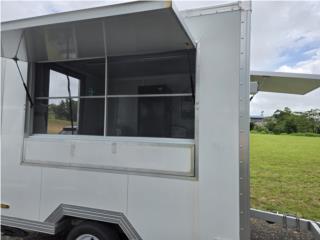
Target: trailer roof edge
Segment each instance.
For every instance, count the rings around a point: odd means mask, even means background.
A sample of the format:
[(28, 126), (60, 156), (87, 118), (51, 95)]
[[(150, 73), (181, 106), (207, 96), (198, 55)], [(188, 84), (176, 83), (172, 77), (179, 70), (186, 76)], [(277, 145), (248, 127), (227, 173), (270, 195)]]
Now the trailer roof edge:
[(6, 31), (40, 26), (60, 23), (78, 21), (119, 15), (123, 15), (133, 13), (148, 11), (171, 8), (172, 4), (171, 1), (142, 1), (134, 0), (134, 1), (109, 5), (71, 11), (39, 16), (3, 22), (1, 24), (1, 31)]
[[(191, 17), (195, 17), (209, 14), (213, 14), (222, 13), (226, 12), (243, 10), (247, 11), (251, 10), (251, 3), (244, 3), (237, 1), (234, 2), (221, 4), (219, 4), (211, 6), (201, 7), (189, 9), (187, 9), (180, 11), (180, 14), (187, 18)], [(173, 3), (173, 8), (175, 8), (175, 6)]]

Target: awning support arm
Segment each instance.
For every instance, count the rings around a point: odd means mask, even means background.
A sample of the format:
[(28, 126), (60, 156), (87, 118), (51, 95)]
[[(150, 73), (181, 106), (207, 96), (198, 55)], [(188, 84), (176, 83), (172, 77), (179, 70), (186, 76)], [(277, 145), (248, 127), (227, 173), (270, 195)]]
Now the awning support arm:
[(73, 136), (74, 133), (74, 124), (73, 117), (72, 102), (71, 94), (70, 83), (70, 79), (68, 75), (66, 75), (67, 77), (68, 83), (68, 87), (69, 103), (70, 118), (71, 124), (71, 130)]
[(187, 51), (188, 67), (189, 74), (190, 84), (192, 94), (193, 104), (195, 104), (195, 92), (193, 80), (192, 69), (192, 65), (190, 57), (189, 51)]
[(24, 31), (23, 31), (20, 37), (20, 38), (17, 49), (15, 55), (12, 59), (15, 63), (17, 67), (20, 77), (21, 80), (23, 85), (28, 99), (30, 103), (30, 107), (32, 108), (34, 104), (33, 105), (33, 101), (30, 93), (29, 92), (28, 88), (24, 80), (22, 75), (21, 70), (18, 63), (19, 60), (17, 56), (18, 56), (18, 54), (22, 40), (24, 36)]
[(18, 70), (20, 77), (21, 80), (23, 85), (28, 99), (30, 103), (30, 107), (32, 108), (34, 104), (33, 105), (33, 101), (30, 93), (29, 92), (28, 88), (23, 78), (20, 68), (18, 64), (18, 60), (16, 57), (12, 59), (14, 60)]

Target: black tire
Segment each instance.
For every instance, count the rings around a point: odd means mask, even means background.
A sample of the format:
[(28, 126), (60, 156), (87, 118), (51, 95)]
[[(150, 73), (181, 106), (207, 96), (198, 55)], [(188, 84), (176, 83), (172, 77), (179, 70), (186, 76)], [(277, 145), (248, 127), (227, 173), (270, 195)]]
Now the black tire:
[(118, 233), (110, 226), (106, 224), (95, 222), (86, 221), (74, 227), (73, 228), (69, 233), (66, 240), (75, 240), (80, 236), (85, 234), (89, 234), (92, 235), (100, 240), (120, 240), (118, 236)]

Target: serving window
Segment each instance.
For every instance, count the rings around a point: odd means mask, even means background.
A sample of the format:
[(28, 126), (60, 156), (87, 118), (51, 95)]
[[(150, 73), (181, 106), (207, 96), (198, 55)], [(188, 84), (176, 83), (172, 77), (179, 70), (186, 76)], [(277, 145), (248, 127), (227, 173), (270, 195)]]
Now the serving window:
[(97, 60), (73, 61), (49, 63), (40, 63), (36, 64), (35, 92), (35, 102), (33, 122), (33, 133), (38, 134), (67, 134), (90, 135), (104, 135), (105, 90), (105, 59), (99, 59)]
[(6, 31), (2, 31), (2, 49), (1, 56), (29, 63), (28, 79), (23, 79), (27, 97), (25, 119), (25, 133), (21, 163), (43, 166), (70, 168), (94, 171), (117, 171), (156, 176), (160, 175), (186, 177), (195, 177), (196, 171), (195, 110), (195, 90), (196, 86), (195, 67), (196, 43), (185, 29), (186, 25), (167, 2), (157, 1), (149, 2), (139, 1), (133, 4), (117, 5), (89, 11), (84, 14), (77, 12), (67, 14), (68, 18), (61, 18), (61, 15), (44, 16), (25, 23), (5, 24)]
[(42, 134), (117, 136), (175, 138), (194, 139), (194, 131), (195, 54), (195, 50), (183, 50), (174, 52), (128, 56), (119, 56), (90, 60), (63, 61), (47, 63), (38, 63), (34, 66), (36, 70), (34, 85), (35, 106), (33, 112), (33, 134)]

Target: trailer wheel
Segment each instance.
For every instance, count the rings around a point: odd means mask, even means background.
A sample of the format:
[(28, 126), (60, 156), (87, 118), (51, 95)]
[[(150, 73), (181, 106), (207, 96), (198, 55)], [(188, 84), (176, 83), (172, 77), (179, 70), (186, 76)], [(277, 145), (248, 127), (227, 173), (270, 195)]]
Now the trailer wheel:
[(75, 226), (69, 233), (67, 237), (67, 240), (119, 240), (119, 238), (117, 232), (111, 227), (106, 224), (95, 222), (84, 222), (79, 225)]

